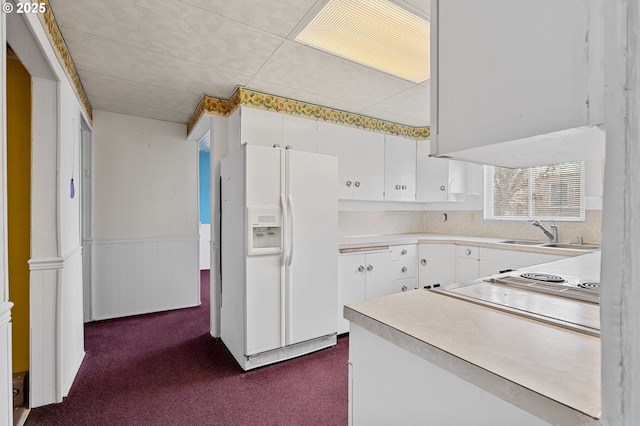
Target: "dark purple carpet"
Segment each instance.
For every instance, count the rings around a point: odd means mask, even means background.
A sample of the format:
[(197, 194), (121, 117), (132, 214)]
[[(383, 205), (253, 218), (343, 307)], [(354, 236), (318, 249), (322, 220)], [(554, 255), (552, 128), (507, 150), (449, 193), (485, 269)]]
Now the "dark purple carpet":
[(68, 397), (61, 403), (33, 409), (26, 425), (318, 425), (346, 425), (348, 405), (348, 337), (341, 337), (336, 346), (296, 359), (246, 372), (242, 371), (221, 341), (209, 336), (209, 276), (207, 271), (202, 273), (202, 303), (200, 307), (85, 324), (85, 344), (86, 356)]

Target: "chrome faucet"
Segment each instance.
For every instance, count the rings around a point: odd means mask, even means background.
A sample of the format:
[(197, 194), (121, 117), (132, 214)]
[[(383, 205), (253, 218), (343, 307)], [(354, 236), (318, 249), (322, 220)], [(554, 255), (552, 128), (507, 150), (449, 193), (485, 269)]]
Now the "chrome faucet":
[(552, 242), (557, 243), (558, 241), (558, 230), (556, 225), (552, 225), (550, 226), (551, 232), (548, 231), (542, 224), (539, 220), (538, 220), (533, 221), (531, 225), (539, 227), (542, 231), (551, 241)]

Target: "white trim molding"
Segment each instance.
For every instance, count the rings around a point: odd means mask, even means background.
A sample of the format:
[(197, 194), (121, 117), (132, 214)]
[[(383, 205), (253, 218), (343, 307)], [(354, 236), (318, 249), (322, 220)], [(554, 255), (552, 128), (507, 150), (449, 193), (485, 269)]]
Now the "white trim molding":
[(0, 327), (4, 326), (9, 323), (11, 322), (11, 310), (14, 304), (12, 302), (8, 301), (0, 301)]
[(28, 262), (31, 271), (61, 270), (64, 266), (64, 258), (60, 257), (47, 257), (49, 258), (30, 259)]

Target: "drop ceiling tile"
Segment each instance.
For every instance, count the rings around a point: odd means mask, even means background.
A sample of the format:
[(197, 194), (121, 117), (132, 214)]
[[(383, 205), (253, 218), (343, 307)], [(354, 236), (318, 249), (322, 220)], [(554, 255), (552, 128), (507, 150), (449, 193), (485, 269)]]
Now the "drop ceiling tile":
[(317, 0), (282, 0), (276, 1), (254, 0), (220, 0), (216, 1), (206, 0), (181, 0), (182, 2), (199, 7), (219, 15), (285, 38), (289, 35), (299, 22), (315, 4)]
[(414, 8), (421, 14), (426, 17), (430, 16), (430, 0), (396, 0), (397, 4), (403, 7), (405, 2), (409, 7), (404, 8), (414, 13), (415, 12), (411, 9)]
[(231, 71), (209, 67), (205, 67), (194, 63), (165, 56), (151, 51), (125, 44), (113, 42), (103, 38), (67, 29), (65, 39), (77, 67), (82, 81), (82, 70), (92, 71), (103, 75), (147, 84), (151, 86), (166, 87), (176, 90), (198, 90), (209, 95), (226, 98), (231, 96), (237, 85), (243, 85), (247, 83), (250, 77)]
[(387, 98), (399, 92), (412, 87), (412, 83), (380, 72), (295, 42), (286, 41), (265, 64), (255, 77), (256, 80), (272, 82), (332, 99), (347, 99), (351, 102), (356, 102), (363, 107)]
[(186, 3), (169, 0), (140, 1), (120, 0), (85, 1), (81, 7), (74, 0), (52, 0), (52, 8), (65, 39), (69, 29), (149, 50), (164, 55), (245, 74), (253, 75), (281, 43), (282, 39), (238, 22), (212, 13)]
[(133, 105), (129, 103), (120, 101), (95, 97), (92, 101), (92, 106), (94, 110), (99, 110), (146, 118), (149, 118), (164, 121), (186, 124), (191, 116), (191, 113), (186, 114), (167, 110), (161, 108), (157, 108), (139, 105)]
[(90, 71), (82, 70), (82, 81), (89, 99), (99, 98), (107, 100), (124, 102), (128, 104), (144, 106), (189, 114), (193, 112), (203, 94), (200, 90), (175, 90), (169, 87), (160, 87), (132, 81), (114, 78)]
[(410, 124), (413, 125), (424, 126), (430, 124), (430, 87), (415, 86), (409, 89), (362, 110), (363, 113), (387, 113), (403, 117), (403, 122), (410, 123), (423, 123), (421, 124)]

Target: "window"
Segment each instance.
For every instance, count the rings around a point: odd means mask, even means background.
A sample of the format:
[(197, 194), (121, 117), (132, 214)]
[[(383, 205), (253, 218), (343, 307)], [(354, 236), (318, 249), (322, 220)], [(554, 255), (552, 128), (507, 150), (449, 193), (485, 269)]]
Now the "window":
[(485, 219), (520, 220), (550, 220), (583, 221), (585, 217), (584, 162), (576, 161), (536, 167), (512, 169), (490, 166), (485, 166), (485, 202), (484, 215)]

